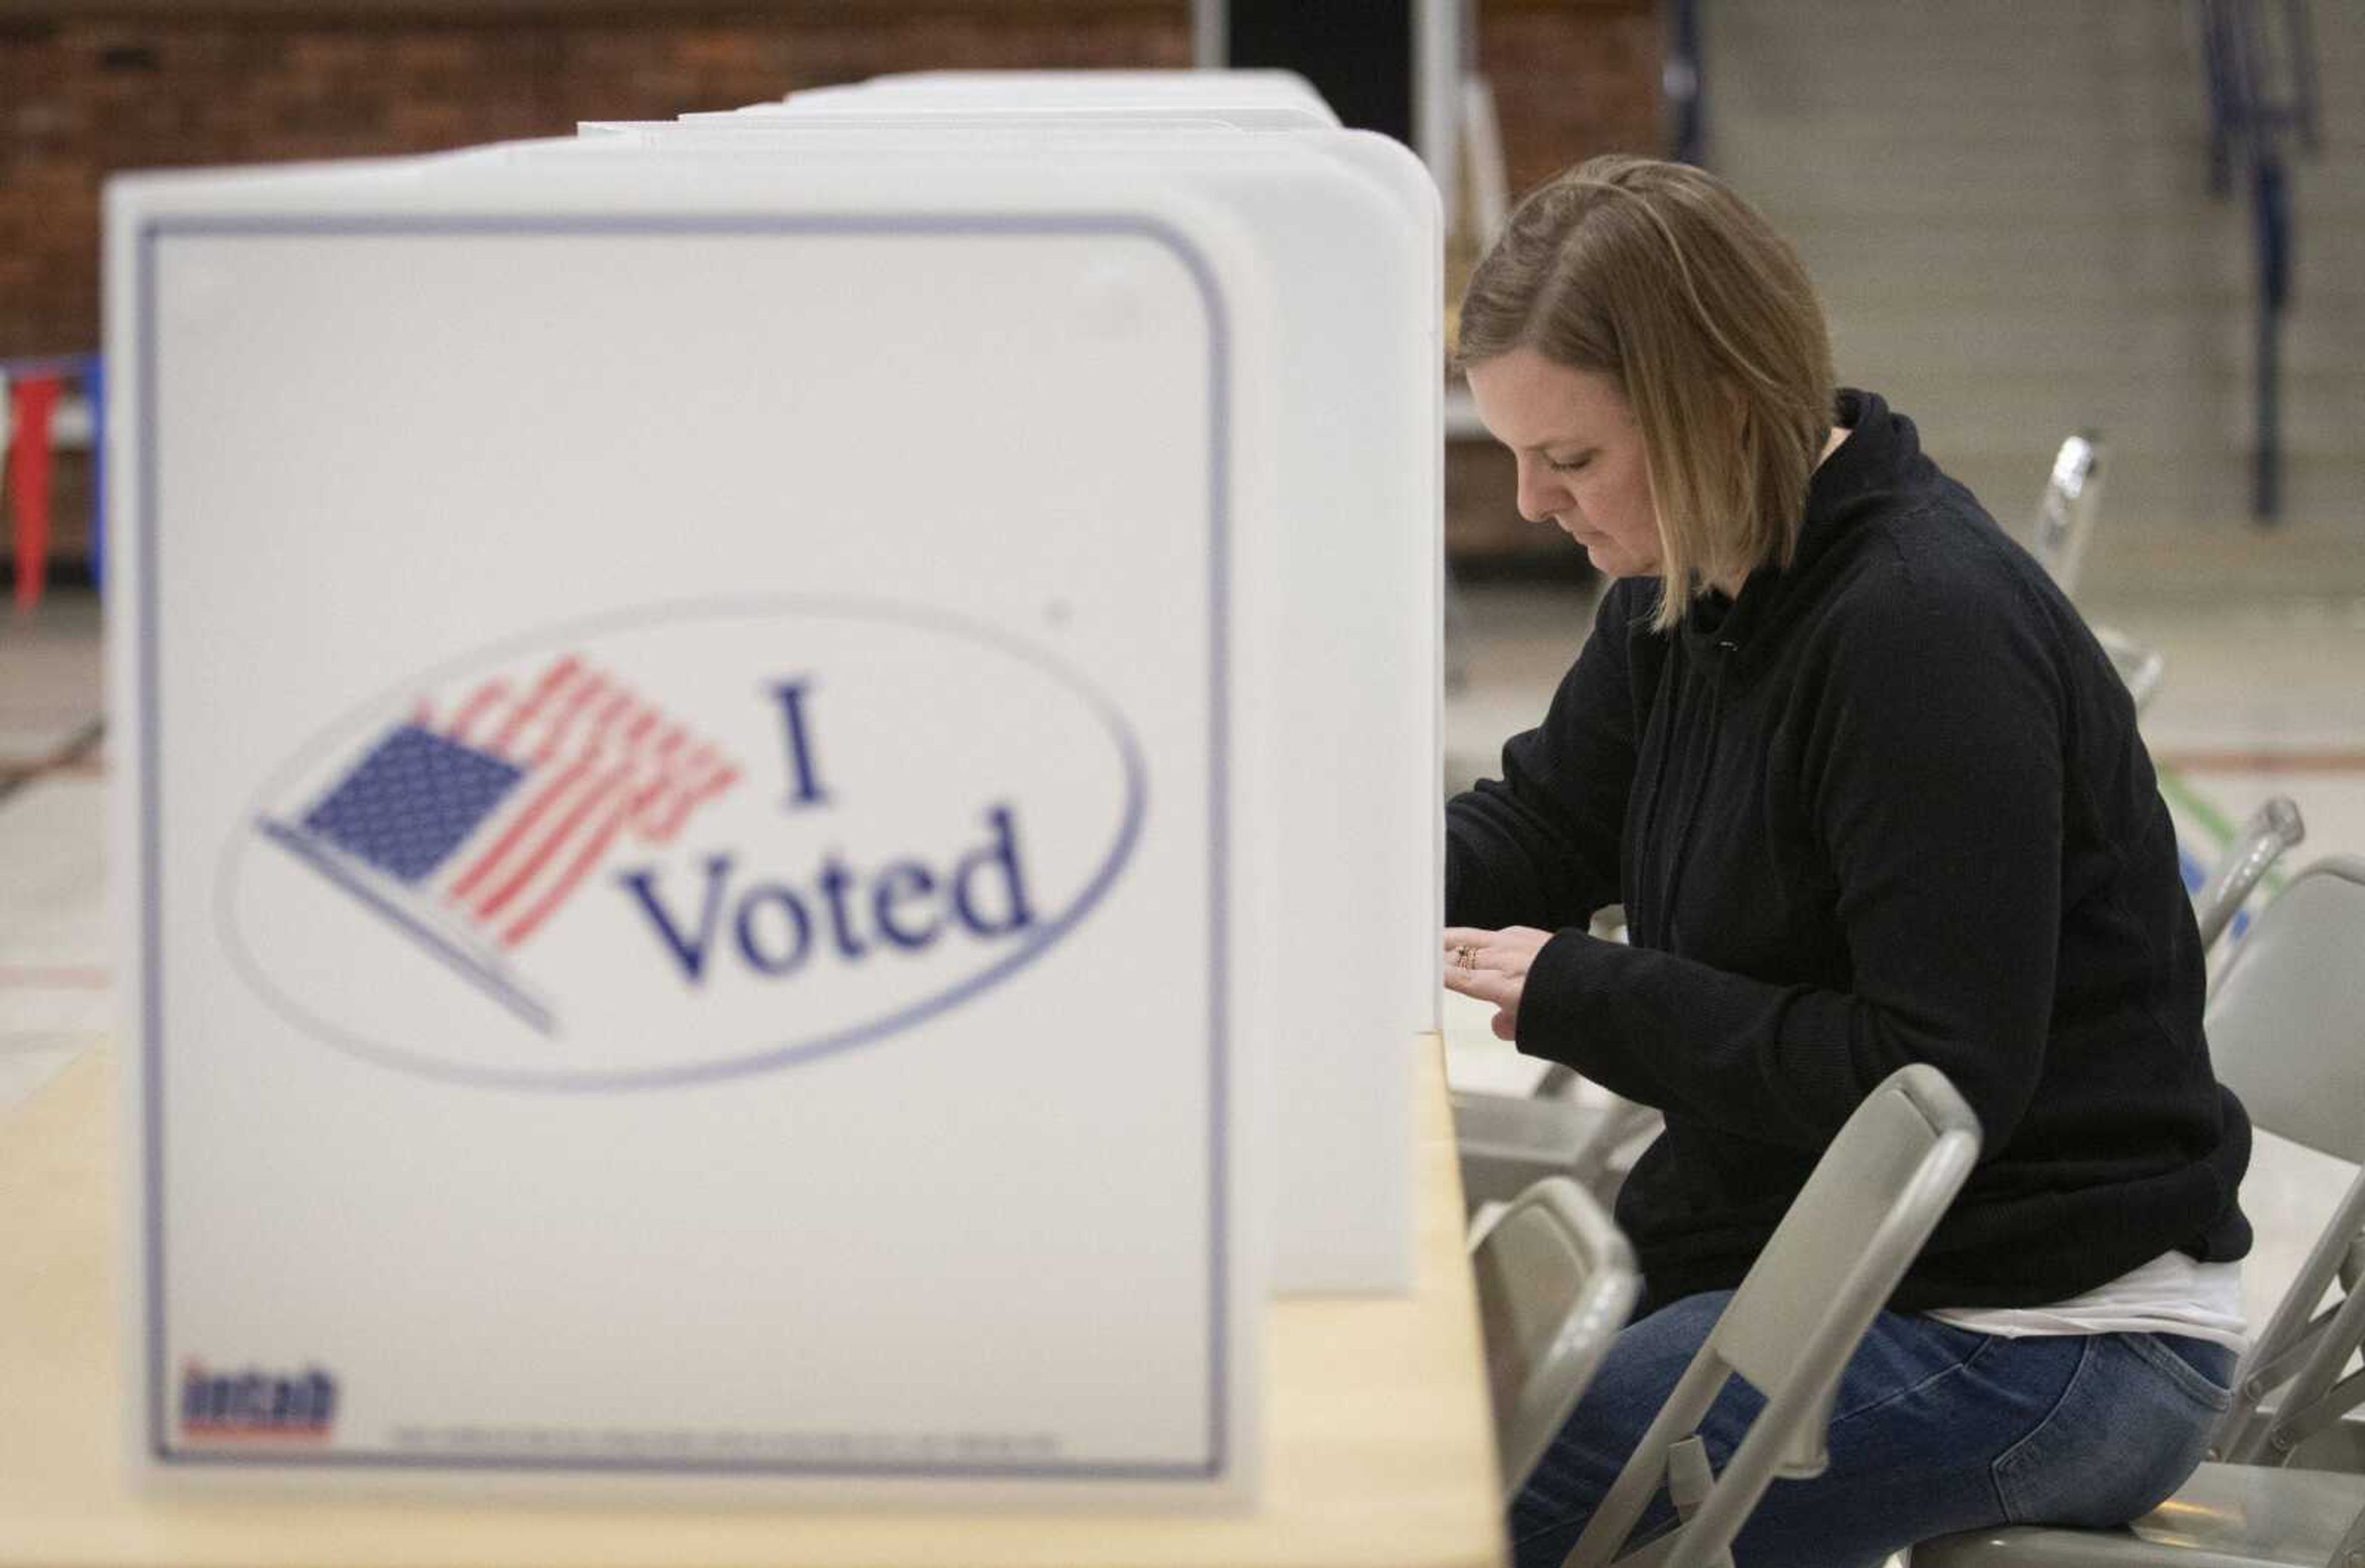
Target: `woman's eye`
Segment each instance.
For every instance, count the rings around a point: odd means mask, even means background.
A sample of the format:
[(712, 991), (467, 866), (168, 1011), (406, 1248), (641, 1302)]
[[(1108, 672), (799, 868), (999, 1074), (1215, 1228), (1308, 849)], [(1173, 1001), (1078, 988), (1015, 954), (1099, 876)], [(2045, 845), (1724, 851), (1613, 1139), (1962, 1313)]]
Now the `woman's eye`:
[(1574, 473), (1581, 470), (1587, 465), (1590, 460), (1590, 454), (1568, 460), (1547, 459), (1547, 466), (1558, 473)]

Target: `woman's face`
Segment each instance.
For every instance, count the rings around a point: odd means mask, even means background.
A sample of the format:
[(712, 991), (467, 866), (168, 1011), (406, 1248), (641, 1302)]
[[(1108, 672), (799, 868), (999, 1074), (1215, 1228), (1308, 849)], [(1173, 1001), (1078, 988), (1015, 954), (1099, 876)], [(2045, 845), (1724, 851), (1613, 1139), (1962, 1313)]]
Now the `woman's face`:
[(1610, 577), (1659, 575), (1661, 567), (1656, 513), (1641, 431), (1617, 383), (1605, 374), (1572, 369), (1523, 346), (1467, 366), (1467, 377), (1479, 418), (1518, 460), (1518, 510), (1530, 521), (1552, 521), (1586, 550), (1595, 568)]

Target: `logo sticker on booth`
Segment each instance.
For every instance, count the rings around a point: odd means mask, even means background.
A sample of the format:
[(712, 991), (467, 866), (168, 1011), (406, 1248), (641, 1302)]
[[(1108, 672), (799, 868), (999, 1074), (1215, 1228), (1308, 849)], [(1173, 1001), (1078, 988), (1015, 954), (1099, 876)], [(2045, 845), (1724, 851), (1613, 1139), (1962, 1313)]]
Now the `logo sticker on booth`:
[(229, 943), (248, 981), (307, 1034), (399, 1070), (506, 1088), (650, 1088), (777, 1068), (891, 1040), (989, 998), (1002, 983), (1052, 954), (1116, 888), (1143, 826), (1149, 790), (1133, 731), (1112, 703), (1049, 651), (997, 631), (898, 607), (818, 601), (764, 609), (695, 609), (569, 630), (423, 674), (318, 735), (267, 782), (222, 866)]
[(294, 1371), (243, 1367), (229, 1372), (192, 1359), (182, 1366), (179, 1411), (181, 1435), (194, 1442), (263, 1446), (276, 1444), (315, 1446), (326, 1444), (333, 1435), (338, 1394), (337, 1378), (315, 1364)]

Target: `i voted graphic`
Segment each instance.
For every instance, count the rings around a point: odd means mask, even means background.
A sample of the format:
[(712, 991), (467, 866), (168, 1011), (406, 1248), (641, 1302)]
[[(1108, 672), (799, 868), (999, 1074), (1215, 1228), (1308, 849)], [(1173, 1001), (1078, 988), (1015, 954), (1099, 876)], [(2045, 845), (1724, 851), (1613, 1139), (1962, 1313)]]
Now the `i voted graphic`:
[(660, 1087), (776, 1069), (888, 1041), (983, 1000), (1090, 921), (1126, 873), (1150, 807), (1141, 745), (1117, 705), (1048, 651), (998, 630), (890, 604), (817, 599), (667, 608), (552, 629), (424, 672), (328, 725), (265, 779), (219, 861), (220, 929), (232, 963), (258, 996), (307, 1036), (399, 1070), (503, 1089), (587, 1090)]
[[(987, 842), (948, 868), (914, 858), (896, 859), (865, 874), (835, 851), (825, 855), (807, 886), (745, 877), (734, 854), (711, 855), (678, 902), (667, 888), (667, 868), (652, 865), (619, 873), (690, 982), (701, 982), (726, 924), (737, 956), (754, 969), (774, 977), (794, 974), (811, 959), (817, 943), (836, 960), (860, 960), (880, 945), (907, 951), (925, 950), (951, 932), (989, 939), (1022, 934), (1035, 924), (1018, 839), (1016, 803), (1002, 801), (984, 810)], [(828, 806), (829, 798), (819, 779), (802, 681), (778, 687), (793, 786), (788, 804), (792, 811)]]

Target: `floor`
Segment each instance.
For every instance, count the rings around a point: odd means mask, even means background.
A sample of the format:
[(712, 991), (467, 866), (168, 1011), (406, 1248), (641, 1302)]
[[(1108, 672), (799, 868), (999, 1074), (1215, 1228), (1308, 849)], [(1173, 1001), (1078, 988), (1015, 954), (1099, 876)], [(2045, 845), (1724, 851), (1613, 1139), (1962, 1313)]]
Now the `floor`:
[(88, 593), (56, 593), (30, 613), (0, 611), (0, 863), (8, 868), (0, 881), (0, 1106), (30, 1092), (110, 1026), (109, 946), (106, 926), (104, 817), (104, 745), (95, 729), (102, 714), (101, 621), (95, 598)]
[[(23, 1098), (110, 1029), (110, 947), (106, 918), (101, 612), (93, 595), (60, 591), (32, 612), (0, 617), (0, 862), (10, 869), (0, 888), (0, 1105)], [(2201, 601), (2096, 605), (2089, 614), (2166, 655), (2167, 678), (2145, 724), (2174, 814), (2195, 858), (2206, 863), (2229, 829), (2270, 793), (2290, 794), (2304, 813), (2310, 835), (2292, 859), (2365, 852), (2364, 601), (2297, 600), (2231, 604)], [(1467, 675), (1447, 701), (1446, 778), (1458, 784), (1487, 769), (1503, 737), (1533, 722), (1590, 622), (1590, 591), (1581, 588), (1468, 588), (1462, 592), (1456, 654)], [(2349, 1178), (2348, 1167), (2263, 1136), (2245, 1198), (2260, 1237), (2246, 1282), (2254, 1323), (2260, 1321)], [(1536, 1070), (1490, 1036), (1485, 1009), (1449, 996), (1448, 1036), (1452, 1076), (1465, 1086), (1519, 1086)]]

